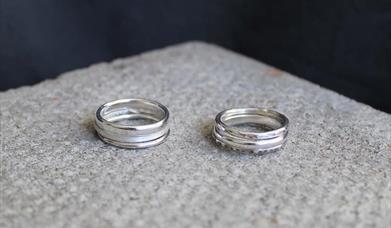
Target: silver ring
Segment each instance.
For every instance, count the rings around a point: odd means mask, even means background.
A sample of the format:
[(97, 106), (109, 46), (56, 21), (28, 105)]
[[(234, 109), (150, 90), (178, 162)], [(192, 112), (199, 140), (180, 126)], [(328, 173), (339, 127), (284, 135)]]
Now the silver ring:
[[(262, 154), (276, 150), (282, 147), (286, 141), (288, 133), (289, 120), (286, 116), (278, 112), (269, 109), (253, 108), (240, 108), (238, 109), (231, 109), (220, 112), (215, 119), (215, 125), (213, 131), (213, 136), (218, 144), (228, 147), (235, 150), (243, 151), (247, 151), (258, 154)], [(243, 129), (242, 126), (246, 126), (252, 129)]]
[[(169, 112), (167, 108), (161, 104), (155, 101), (143, 99), (131, 98), (133, 99), (122, 99), (106, 103), (99, 107), (96, 112), (95, 121), (95, 128), (100, 138), (105, 142), (119, 147), (132, 149), (145, 148), (158, 145), (165, 141), (169, 134), (168, 120), (169, 118)], [(143, 123), (133, 123), (138, 121)]]

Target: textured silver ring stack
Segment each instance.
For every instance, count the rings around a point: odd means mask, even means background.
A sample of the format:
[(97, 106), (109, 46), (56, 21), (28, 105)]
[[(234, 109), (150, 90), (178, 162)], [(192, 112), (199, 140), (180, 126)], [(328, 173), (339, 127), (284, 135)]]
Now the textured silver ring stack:
[[(104, 104), (96, 111), (95, 122), (95, 128), (100, 138), (104, 141), (108, 143), (119, 147), (135, 149), (138, 148), (145, 148), (161, 144), (168, 136), (170, 131), (168, 126), (169, 112), (167, 108), (161, 104), (155, 101), (143, 99), (121, 99)], [(139, 124), (134, 124), (134, 121), (140, 121), (144, 122)]]
[[(256, 108), (241, 108), (239, 109), (231, 109), (221, 112), (216, 116), (214, 129), (213, 130), (213, 136), (218, 144), (240, 151), (247, 151), (258, 154), (262, 154), (277, 150), (283, 146), (287, 138), (289, 121), (286, 116), (273, 110)], [(253, 129), (249, 130), (241, 128), (242, 125), (253, 126)]]

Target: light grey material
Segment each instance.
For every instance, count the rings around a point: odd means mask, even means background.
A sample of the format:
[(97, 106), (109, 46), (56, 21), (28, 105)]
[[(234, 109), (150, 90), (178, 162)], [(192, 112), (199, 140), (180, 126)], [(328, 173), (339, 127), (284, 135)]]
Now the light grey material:
[[(389, 227), (390, 217), (391, 115), (379, 111), (263, 64), (215, 46), (196, 42), (172, 47), (108, 63), (103, 63), (67, 73), (55, 80), (46, 81), (37, 85), (0, 93), (1, 128), (0, 227), (262, 227)], [(101, 103), (125, 97), (141, 97), (157, 100), (169, 108), (171, 133), (167, 141), (159, 146), (143, 150), (120, 149), (106, 144), (97, 138), (93, 129), (94, 112)], [(210, 137), (214, 118), (220, 110), (245, 106), (250, 107), (263, 107), (279, 110), (290, 118), (289, 140), (283, 150), (263, 156), (245, 155), (217, 147)]]

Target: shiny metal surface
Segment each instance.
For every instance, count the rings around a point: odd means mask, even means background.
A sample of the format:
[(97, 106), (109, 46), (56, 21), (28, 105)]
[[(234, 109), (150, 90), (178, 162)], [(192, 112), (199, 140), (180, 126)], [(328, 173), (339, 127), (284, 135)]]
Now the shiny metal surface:
[(168, 126), (169, 112), (167, 108), (158, 102), (144, 99), (133, 98), (131, 99), (123, 99), (109, 102), (99, 107), (95, 116), (95, 128), (100, 138), (105, 142), (119, 147), (132, 149), (145, 148), (158, 145), (165, 141), (168, 136), (170, 131)]
[(236, 109), (230, 109), (220, 112), (216, 117), (212, 135), (215, 139), (217, 143), (235, 150), (248, 151), (257, 154), (262, 154), (276, 150), (282, 147), (287, 140), (289, 120), (286, 116), (273, 110), (258, 108), (240, 108)]

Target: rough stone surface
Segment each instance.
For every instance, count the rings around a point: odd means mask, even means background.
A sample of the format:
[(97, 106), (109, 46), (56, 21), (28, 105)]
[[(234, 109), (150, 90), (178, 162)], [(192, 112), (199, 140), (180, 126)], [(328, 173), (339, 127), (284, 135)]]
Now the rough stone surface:
[[(47, 81), (31, 87), (25, 87), (0, 93), (1, 129), (1, 188), (0, 227), (307, 227), (390, 227), (390, 200), (391, 115), (384, 113), (271, 67), (215, 46), (197, 42), (192, 42), (106, 63), (97, 64), (87, 68), (66, 73), (57, 79)], [(171, 113), (171, 134), (167, 142), (157, 147), (143, 150), (120, 149), (103, 143), (95, 135), (92, 124), (95, 109), (104, 102), (126, 97), (139, 97), (155, 99), (168, 106)], [(214, 116), (223, 109), (243, 106), (273, 108), (286, 114), (291, 120), (289, 140), (283, 151), (263, 156), (255, 156), (234, 152), (216, 147), (209, 136)]]

